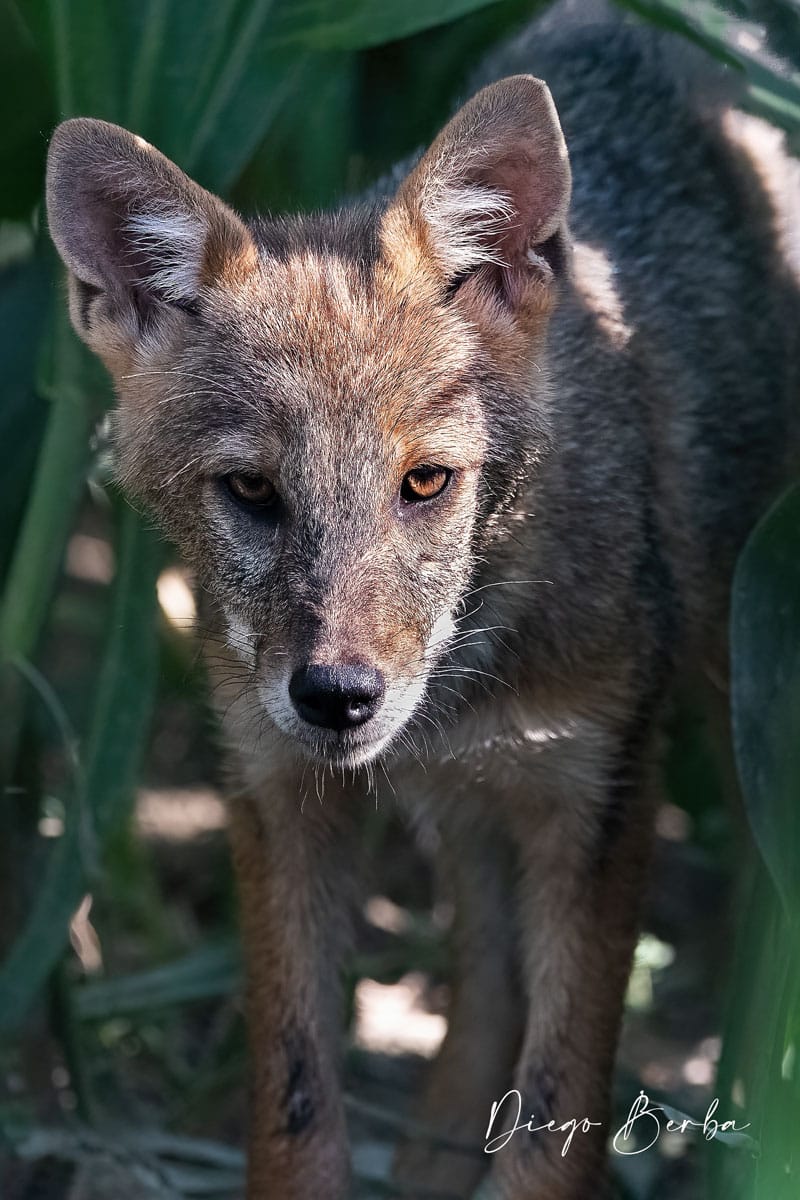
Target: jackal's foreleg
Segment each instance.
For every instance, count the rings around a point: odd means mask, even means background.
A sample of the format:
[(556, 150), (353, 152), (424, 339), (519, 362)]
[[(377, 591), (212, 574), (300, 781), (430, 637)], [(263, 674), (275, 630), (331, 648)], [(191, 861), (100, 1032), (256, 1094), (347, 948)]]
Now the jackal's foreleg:
[(493, 1175), (503, 1200), (601, 1200), (605, 1196), (606, 1150), (611, 1129), (610, 1086), (625, 990), (636, 939), (651, 838), (653, 788), (648, 757), (650, 737), (594, 729), (554, 743), (532, 758), (528, 786), (512, 799), (508, 813), (516, 831), (521, 867), (518, 902), (527, 1008), (526, 1030), (512, 1088), (487, 1128), (486, 1148), (493, 1154)]
[(349, 933), (348, 891), (353, 874), (352, 856), (345, 862), (349, 821), (341, 803), (307, 804), (303, 813), (296, 779), (274, 780), (264, 798), (240, 797), (231, 801), (231, 837), (240, 898), (242, 932), (246, 962), (248, 1031), (251, 1050), (251, 1098), (247, 1200), (343, 1200), (349, 1190), (349, 1157), (341, 1099), (338, 1062), (341, 1039), (338, 966)]

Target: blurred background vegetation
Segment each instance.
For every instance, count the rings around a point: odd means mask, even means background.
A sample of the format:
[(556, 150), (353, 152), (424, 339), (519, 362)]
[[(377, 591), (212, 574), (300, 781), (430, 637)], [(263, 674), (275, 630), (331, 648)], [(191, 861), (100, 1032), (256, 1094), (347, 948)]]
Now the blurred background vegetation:
[[(233, 1197), (240, 1193), (245, 1061), (233, 892), (189, 588), (174, 555), (111, 486), (102, 419), (111, 399), (108, 382), (68, 329), (61, 276), (43, 224), (41, 194), (47, 140), (57, 120), (79, 114), (105, 117), (140, 133), (245, 212), (318, 207), (359, 189), (435, 133), (486, 50), (547, 6), (534, 0), (141, 0), (21, 0), (0, 6), (0, 163), (0, 784), (0, 1195), (5, 1199)], [(676, 719), (651, 897), (631, 982), (617, 1083), (621, 1117), (641, 1089), (670, 1108), (702, 1120), (712, 1096), (720, 1097), (720, 1116), (750, 1123), (752, 1139), (664, 1137), (655, 1151), (614, 1162), (620, 1195), (638, 1200), (796, 1200), (800, 1193), (800, 1090), (796, 1060), (800, 1010), (800, 492), (794, 491), (765, 518), (739, 561), (733, 605), (733, 701), (737, 764), (750, 824), (733, 822), (723, 798), (727, 781), (701, 716), (687, 702)], [(347, 1080), (359, 1188), (365, 1197), (395, 1194), (385, 1177), (392, 1139), (404, 1128), (409, 1092), (443, 1033), (448, 974), (448, 903), (391, 811), (380, 809), (364, 827), (380, 882), (364, 911), (351, 983), (354, 1000)], [(797, 0), (740, 0), (723, 9), (707, 0), (630, 0), (625, 7), (696, 42), (745, 78), (747, 104), (800, 142), (800, 5)]]

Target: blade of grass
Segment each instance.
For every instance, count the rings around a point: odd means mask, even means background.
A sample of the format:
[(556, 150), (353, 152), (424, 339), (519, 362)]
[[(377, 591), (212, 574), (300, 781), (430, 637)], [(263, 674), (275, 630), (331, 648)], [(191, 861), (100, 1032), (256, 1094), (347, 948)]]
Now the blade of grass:
[(227, 995), (239, 985), (241, 972), (240, 956), (234, 944), (205, 946), (172, 963), (115, 979), (92, 981), (77, 989), (76, 1008), (81, 1018), (94, 1020), (157, 1010), (175, 1005)]
[[(89, 457), (89, 436), (93, 418), (82, 381), (86, 356), (72, 334), (65, 314), (58, 315), (48, 350), (52, 367), (42, 388), (52, 404), (37, 462), (32, 488), (15, 544), (0, 605), (0, 664), (33, 659), (46, 621), (64, 551), (82, 491)], [(3, 672), (0, 687), (4, 717), (0, 734), (0, 778), (9, 781), (13, 776), (24, 709), (17, 673)]]
[(75, 101), (72, 66), (69, 48), (70, 37), (69, 28), (69, 0), (49, 0), (48, 8), (52, 33), (52, 43), (56, 89), (62, 113), (75, 116), (77, 112)]
[(51, 411), (38, 461), (31, 495), (17, 540), (0, 609), (0, 658), (30, 658), (35, 650), (48, 609), (67, 538), (81, 491), (89, 458), (89, 439), (93, 415), (88, 404), (84, 382), (85, 356), (68, 325), (66, 313), (56, 317), (53, 339), (51, 380), (42, 387), (51, 402)]
[(122, 528), (108, 644), (104, 655), (85, 763), (85, 789), (67, 808), (65, 828), (40, 883), (34, 908), (0, 971), (0, 1032), (17, 1029), (67, 944), (69, 921), (87, 887), (87, 865), (81, 851), (81, 809), (90, 814), (100, 850), (115, 829), (128, 820), (137, 771), (151, 713), (157, 677), (157, 623), (155, 617), (155, 583), (162, 556), (162, 545), (131, 508), (124, 507), (121, 518)]
[[(52, 277), (42, 256), (30, 257), (20, 244), (27, 231), (26, 227), (1, 223), (0, 228), (0, 257), (8, 264), (0, 273), (0, 354), (3, 364), (3, 389), (0, 413), (0, 581), (5, 579), (29, 496), (48, 415), (48, 406), (34, 388), (33, 379), (44, 330), (49, 298), (52, 292)], [(22, 256), (15, 262), (13, 258), (15, 251)]]
[(9, 661), (25, 679), (38, 697), (50, 716), (57, 730), (70, 767), (77, 779), (80, 775), (81, 769), (79, 740), (71, 721), (60, 699), (49, 682), (36, 667), (24, 659), (14, 656)]

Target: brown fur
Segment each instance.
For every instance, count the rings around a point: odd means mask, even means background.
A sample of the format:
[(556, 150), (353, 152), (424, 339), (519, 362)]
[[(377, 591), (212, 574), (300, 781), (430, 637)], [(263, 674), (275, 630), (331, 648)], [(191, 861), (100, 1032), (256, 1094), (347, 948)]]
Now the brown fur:
[[(724, 100), (700, 106), (671, 72), (661, 46), (618, 26), (560, 33), (541, 25), (504, 50), (487, 77), (537, 67), (553, 85), (570, 147), (572, 171), (548, 89), (522, 73), (480, 90), (397, 184), (385, 184), (375, 202), (317, 219), (246, 224), (133, 136), (99, 122), (67, 122), (52, 139), (48, 195), (51, 232), (70, 270), (74, 324), (116, 376), (119, 478), (177, 540), (203, 587), (210, 673), (229, 748), (233, 850), (240, 884), (253, 1060), (249, 1200), (339, 1200), (347, 1194), (348, 1158), (338, 1081), (338, 968), (346, 949), (355, 889), (354, 834), (379, 761), (408, 811), (438, 826), (444, 874), (458, 902), (456, 983), (448, 1035), (422, 1100), (422, 1116), (448, 1138), (481, 1147), (492, 1103), (512, 1084), (521, 1094), (523, 1121), (601, 1121), (562, 1158), (555, 1138), (519, 1133), (492, 1159), (415, 1140), (400, 1147), (396, 1171), (411, 1187), (469, 1194), (489, 1164), (504, 1200), (594, 1200), (603, 1190), (611, 1068), (649, 854), (663, 722), (676, 679), (705, 663), (724, 676), (727, 593), (734, 558), (752, 523), (789, 474), (797, 444), (799, 294), (792, 266), (797, 241), (782, 214), (796, 212), (797, 175), (780, 147), (772, 147), (766, 177), (734, 134)], [(339, 690), (378, 679), (382, 690), (365, 720), (317, 721), (293, 687), (308, 669), (334, 672)], [(421, 505), (403, 500), (406, 473), (428, 467), (451, 472), (441, 494)], [(271, 508), (244, 510), (228, 485), (241, 476), (270, 481), (278, 498)]]

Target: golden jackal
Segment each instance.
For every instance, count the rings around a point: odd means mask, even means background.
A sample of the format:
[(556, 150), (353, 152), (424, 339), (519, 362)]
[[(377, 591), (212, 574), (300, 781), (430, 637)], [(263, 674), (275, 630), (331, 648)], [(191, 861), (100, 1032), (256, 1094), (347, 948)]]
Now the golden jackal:
[[(747, 124), (718, 97), (706, 104), (667, 65), (660, 43), (622, 25), (583, 28), (553, 22), (529, 31), (495, 59), (482, 87), (415, 162), (365, 200), (327, 215), (246, 222), (137, 136), (95, 119), (67, 120), (51, 141), (48, 183), (49, 227), (69, 271), (73, 323), (116, 380), (115, 440), (120, 481), (177, 542), (204, 589), (210, 668), (229, 749), (233, 851), (240, 885), (253, 1065), (249, 1200), (340, 1200), (348, 1193), (349, 1161), (338, 1076), (338, 975), (357, 889), (353, 847), (377, 763), (410, 809), (421, 806), (440, 829), (443, 865), (457, 899), (458, 976), (446, 1040), (421, 1103), (421, 1117), (438, 1131), (482, 1143), (492, 1102), (513, 1088), (536, 1123), (591, 1119), (563, 1158), (551, 1138), (522, 1131), (491, 1158), (407, 1143), (398, 1153), (397, 1174), (413, 1188), (468, 1196), (488, 1165), (507, 1200), (594, 1200), (602, 1193), (611, 1069), (647, 865), (660, 729), (676, 680), (704, 665), (724, 680), (727, 595), (733, 561), (755, 519), (786, 478), (797, 436), (800, 303), (786, 248), (799, 203), (779, 144), (753, 161)], [(308, 763), (332, 769), (323, 805), (301, 802)]]

